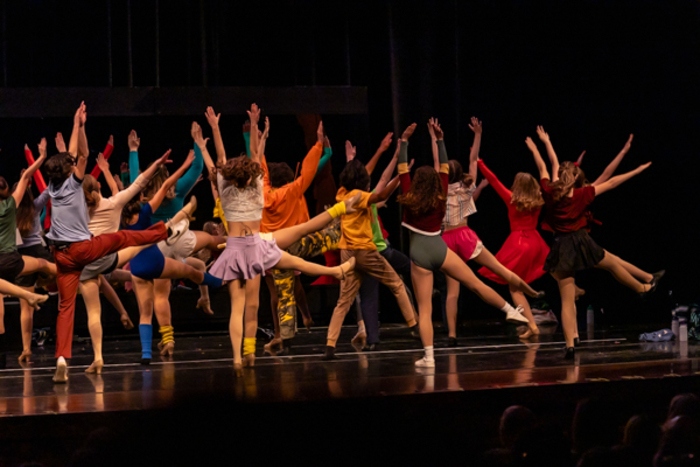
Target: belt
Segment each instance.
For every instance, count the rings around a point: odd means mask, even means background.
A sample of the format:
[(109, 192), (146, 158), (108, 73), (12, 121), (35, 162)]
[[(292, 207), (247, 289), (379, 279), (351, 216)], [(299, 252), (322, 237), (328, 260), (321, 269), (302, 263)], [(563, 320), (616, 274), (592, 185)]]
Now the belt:
[(66, 249), (70, 247), (74, 242), (57, 241), (49, 239), (47, 239), (47, 242), (48, 246), (53, 248), (56, 250), (61, 251)]

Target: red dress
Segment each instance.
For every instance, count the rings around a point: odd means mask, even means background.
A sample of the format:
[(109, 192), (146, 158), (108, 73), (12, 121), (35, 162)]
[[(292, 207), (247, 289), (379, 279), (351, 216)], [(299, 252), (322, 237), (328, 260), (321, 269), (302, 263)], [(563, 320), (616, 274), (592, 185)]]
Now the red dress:
[[(501, 248), (495, 256), (501, 264), (522, 278), (526, 283), (530, 283), (545, 274), (543, 267), (550, 250), (548, 246), (544, 241), (537, 230), (538, 219), (541, 208), (529, 211), (518, 211), (511, 201), (512, 192), (505, 187), (485, 165), (482, 160), (478, 160), (478, 166), (480, 171), (488, 181), (507, 206), (511, 232)], [(504, 280), (483, 266), (478, 272), (483, 276), (497, 283), (506, 284)]]

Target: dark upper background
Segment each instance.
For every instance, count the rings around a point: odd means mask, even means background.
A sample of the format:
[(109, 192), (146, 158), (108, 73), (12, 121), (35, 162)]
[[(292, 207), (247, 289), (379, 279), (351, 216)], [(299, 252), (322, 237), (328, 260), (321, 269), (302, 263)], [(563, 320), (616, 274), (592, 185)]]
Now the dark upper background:
[[(700, 116), (700, 3), (696, 1), (474, 1), (359, 1), (291, 1), (239, 2), (234, 1), (159, 1), (160, 86), (289, 86), (340, 85), (367, 86), (369, 114), (354, 116), (322, 116), (335, 150), (334, 171), (339, 174), (344, 160), (343, 142), (348, 138), (357, 144), (359, 157), (368, 159), (386, 131), (399, 131), (414, 120), (420, 124), (409, 151), (419, 164), (429, 163), (430, 152), (424, 124), (431, 115), (443, 121), (449, 156), (465, 160), (473, 137), (467, 119), (474, 114), (485, 122), (481, 156), (508, 187), (517, 171), (536, 171), (523, 140), (541, 123), (549, 133), (561, 160), (575, 159), (582, 150), (588, 151), (583, 167), (593, 180), (620, 149), (631, 132), (635, 134), (633, 146), (618, 174), (652, 159), (651, 169), (595, 202), (594, 213), (604, 223), (592, 235), (605, 248), (651, 272), (665, 267), (669, 273), (659, 294), (643, 303), (603, 272), (583, 272), (578, 280), (589, 292), (587, 300), (614, 313), (613, 320), (634, 322), (657, 318), (665, 322), (670, 302), (694, 300), (698, 297), (698, 263), (697, 181)], [(5, 1), (1, 84), (8, 87), (129, 86), (127, 35), (127, 0), (65, 1), (60, 0)], [(151, 160), (171, 146), (178, 164), (190, 146), (189, 123), (194, 116), (209, 132), (202, 114), (186, 117), (96, 117), (87, 121), (91, 150), (101, 150), (109, 134), (116, 136), (113, 172), (127, 156), (126, 134), (133, 127), (142, 138), (141, 161)], [(21, 148), (26, 141), (34, 145), (42, 135), (51, 138), (57, 130), (69, 134), (72, 119), (0, 119), (0, 173), (13, 182), (24, 163)], [(155, 86), (155, 0), (131, 0), (133, 86)], [(468, 221), (494, 254), (509, 232), (505, 207), (492, 190), (486, 189), (477, 204), (479, 212)], [(306, 152), (302, 130), (293, 116), (273, 116), (268, 159), (287, 160), (293, 168)], [(238, 115), (224, 115), (221, 123), (229, 152), (243, 149), (239, 131), (245, 109)], [(399, 216), (395, 201), (382, 215), (395, 246), (400, 243)], [(203, 206), (199, 218), (203, 220), (211, 202), (207, 185), (194, 188)], [(555, 282), (545, 277), (540, 283), (557, 302)], [(108, 5), (111, 10), (111, 84), (108, 45)], [(465, 304), (486, 313), (477, 299), (469, 296)]]

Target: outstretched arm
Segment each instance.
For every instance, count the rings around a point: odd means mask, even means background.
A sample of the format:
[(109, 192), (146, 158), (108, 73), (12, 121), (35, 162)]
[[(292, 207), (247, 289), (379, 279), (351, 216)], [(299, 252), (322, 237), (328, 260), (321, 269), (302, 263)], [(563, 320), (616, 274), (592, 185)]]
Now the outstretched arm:
[(78, 140), (76, 164), (74, 173), (77, 178), (81, 180), (84, 178), (87, 164), (87, 158), (89, 154), (89, 150), (87, 140), (85, 129), (86, 117), (87, 119), (86, 107), (83, 102), (79, 111), (79, 122)]
[(641, 165), (636, 169), (627, 173), (613, 177), (600, 185), (594, 187), (596, 196), (597, 196), (618, 186), (633, 177), (645, 170), (652, 164), (649, 161), (648, 163)]
[(258, 153), (261, 158), (265, 156), (266, 142), (269, 136), (270, 122), (269, 117), (265, 117), (265, 128), (260, 136), (258, 146)]
[(323, 154), (320, 160), (317, 168), (316, 173), (320, 172), (331, 159), (333, 153), (329, 139), (327, 136), (325, 136), (323, 146)]
[(323, 152), (323, 144), (325, 139), (323, 125), (320, 121), (317, 130), (317, 143), (309, 150), (302, 163), (300, 177), (296, 179), (293, 183), (300, 185), (301, 189), (301, 193), (304, 193), (311, 185), (316, 174), (320, 159)]
[[(80, 116), (85, 104), (83, 100), (80, 105), (76, 111), (74, 115), (74, 123), (69, 142), (68, 151), (73, 157), (76, 157), (78, 150), (78, 142), (80, 127)], [(62, 136), (61, 139), (62, 142)]]
[(140, 169), (140, 165), (139, 160), (138, 151), (140, 144), (140, 139), (138, 136), (136, 131), (132, 129), (128, 136), (129, 157), (129, 161), (128, 165), (129, 169), (129, 183), (133, 184), (139, 175)]
[(168, 191), (176, 184), (178, 180), (190, 167), (195, 159), (194, 151), (190, 150), (186, 160), (180, 168), (176, 171), (165, 181), (161, 187), (151, 199), (149, 202), (153, 213), (157, 211), (164, 199)]
[(392, 179), (392, 176), (396, 167), (398, 160), (400, 148), (400, 144), (396, 144), (396, 149), (393, 156), (391, 160), (383, 172), (381, 177), (379, 181), (375, 187), (374, 192), (381, 192)]
[(479, 198), (481, 193), (486, 186), (489, 185), (489, 181), (486, 179), (482, 179), (482, 180), (478, 185), (472, 195), (472, 199), (475, 201)]
[(437, 119), (431, 118), (427, 125), (428, 129), (431, 139), (431, 152), (433, 157), (434, 165), (434, 169), (439, 173), (439, 156), (437, 142), (437, 138), (434, 131), (433, 127), (433, 123), (437, 123)]
[(389, 132), (384, 138), (381, 143), (379, 147), (368, 163), (365, 166), (366, 169), (369, 175), (371, 175), (377, 164), (379, 159), (384, 152), (390, 147), (392, 141), (393, 133)]
[(404, 194), (409, 192), (411, 186), (410, 173), (407, 154), (408, 140), (415, 130), (417, 125), (413, 123), (406, 128), (403, 133), (399, 142), (398, 170), (402, 191)]
[(602, 174), (592, 183), (593, 186), (597, 186), (609, 180), (615, 171), (624, 157), (630, 149), (633, 138), (633, 134), (630, 134), (628, 140), (623, 148), (613, 160), (606, 168)]
[(556, 154), (553, 147), (549, 136), (542, 126), (537, 126), (537, 133), (540, 139), (545, 145), (552, 168), (552, 176), (551, 181), (554, 182), (558, 180), (559, 162)]
[(207, 143), (208, 139), (204, 139), (202, 132), (201, 126), (194, 120), (191, 127), (191, 136), (193, 137), (194, 143), (198, 146), (203, 158), (204, 165), (207, 169), (210, 174), (214, 172), (216, 168), (214, 163), (207, 149)]
[(217, 163), (221, 165), (225, 164), (227, 159), (221, 134), (219, 127), (220, 113), (216, 114), (211, 106), (206, 108), (205, 116), (212, 130), (217, 156)]
[(468, 127), (474, 132), (474, 140), (471, 149), (470, 153), (469, 170), (469, 174), (476, 183), (477, 171), (477, 161), (479, 158), (480, 147), (483, 127), (482, 126), (482, 122), (475, 117), (471, 117), (471, 122)]
[(540, 179), (550, 179), (551, 181), (546, 165), (533, 140), (529, 137), (526, 137), (525, 143), (532, 153), (535, 162), (539, 172)]
[[(36, 172), (46, 159), (46, 155), (40, 151), (40, 157), (23, 172), (18, 183), (16, 188), (13, 192), (12, 195), (15, 201), (15, 205), (19, 206), (20, 203), (25, 194), (27, 187), (29, 184), (34, 173)], [(45, 145), (46, 143), (45, 139), (42, 139), (42, 143)]]
[[(108, 141), (102, 154), (103, 154), (105, 160), (109, 160), (114, 148), (113, 142), (113, 135), (110, 135)], [(101, 169), (98, 163), (93, 169), (91, 173), (92, 177), (98, 178), (100, 174)]]
[[(510, 204), (512, 195), (511, 191), (504, 186), (492, 171), (488, 169), (483, 160), (479, 159), (478, 162), (478, 168), (481, 173), (485, 178), (485, 181), (493, 187), (499, 196), (506, 204)], [(478, 190), (484, 182), (483, 180), (477, 189)], [(473, 198), (476, 193), (473, 195)]]
[(439, 165), (439, 173), (444, 174), (448, 174), (449, 172), (448, 158), (444, 142), (444, 133), (441, 128), (436, 119), (433, 122), (433, 129), (435, 133), (437, 139), (438, 153), (438, 159), (435, 163), (435, 165)]

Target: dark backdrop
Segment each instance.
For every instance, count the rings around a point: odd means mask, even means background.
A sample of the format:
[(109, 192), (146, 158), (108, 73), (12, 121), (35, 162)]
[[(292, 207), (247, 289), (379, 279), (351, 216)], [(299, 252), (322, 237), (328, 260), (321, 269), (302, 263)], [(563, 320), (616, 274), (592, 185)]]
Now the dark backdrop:
[[(71, 86), (282, 86), (351, 85), (368, 87), (369, 114), (354, 116), (323, 116), (336, 151), (334, 171), (342, 169), (344, 139), (356, 141), (360, 157), (368, 158), (386, 131), (399, 131), (413, 121), (420, 123), (409, 152), (421, 164), (429, 163), (429, 146), (424, 124), (431, 115), (442, 120), (450, 157), (466, 159), (472, 138), (467, 119), (474, 114), (485, 122), (481, 156), (508, 186), (517, 171), (536, 171), (523, 141), (540, 123), (548, 130), (561, 160), (575, 159), (582, 150), (588, 151), (583, 167), (593, 180), (624, 144), (630, 132), (635, 134), (634, 145), (620, 168), (620, 173), (652, 159), (652, 168), (594, 203), (594, 212), (603, 223), (592, 235), (604, 247), (649, 271), (668, 270), (661, 292), (643, 303), (601, 271), (581, 273), (578, 281), (589, 291), (585, 301), (606, 309), (606, 316), (621, 322), (665, 321), (671, 303), (697, 299), (697, 193), (700, 62), (700, 4), (696, 1), (480, 1), (266, 2), (119, 0), (78, 1), (36, 0), (22, 2), (3, 2), (2, 82), (7, 87)], [(87, 131), (92, 149), (100, 150), (110, 132), (118, 140), (112, 168), (127, 157), (126, 134), (132, 128), (138, 129), (143, 141), (142, 159), (151, 159), (171, 146), (179, 163), (191, 143), (188, 132), (191, 117), (205, 123), (200, 114), (188, 117), (92, 118)], [(4, 119), (0, 121), (1, 171), (9, 179), (15, 179), (23, 161), (21, 145), (60, 130), (69, 133), (71, 118), (59, 119)], [(509, 232), (505, 206), (490, 189), (485, 190), (470, 223), (494, 254)], [(273, 116), (273, 129), (268, 151), (270, 160), (288, 160), (293, 168), (305, 153), (302, 130), (293, 116)], [(222, 123), (228, 145), (237, 151), (243, 148), (237, 129), (245, 114), (226, 116)], [(381, 214), (396, 246), (400, 245), (399, 214), (395, 201)], [(496, 316), (470, 295), (465, 302), (472, 316)], [(555, 303), (558, 297), (553, 280), (544, 277), (540, 282)], [(195, 188), (207, 212), (209, 199), (206, 185)]]

